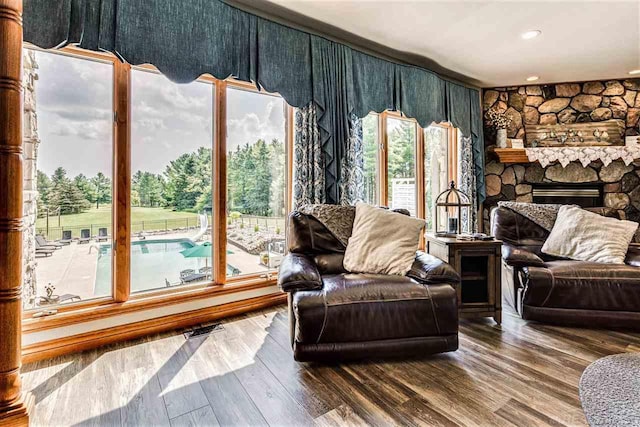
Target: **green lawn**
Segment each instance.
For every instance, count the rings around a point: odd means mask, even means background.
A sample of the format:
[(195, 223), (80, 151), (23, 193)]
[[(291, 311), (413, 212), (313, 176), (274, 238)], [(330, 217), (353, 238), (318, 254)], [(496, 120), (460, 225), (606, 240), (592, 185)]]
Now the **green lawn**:
[[(60, 218), (60, 226), (65, 227), (75, 227), (93, 224), (99, 225), (111, 223), (111, 205), (104, 205), (97, 209), (93, 208), (80, 214), (62, 215)], [(144, 221), (150, 221), (182, 219), (187, 218), (193, 219), (197, 218), (197, 214), (189, 212), (176, 212), (169, 209), (159, 208), (132, 207), (132, 222), (136, 223)], [(49, 217), (49, 223), (50, 227), (58, 227), (58, 217)], [(38, 218), (36, 226), (43, 229), (46, 225), (46, 218)]]
[[(50, 217), (48, 233), (46, 226), (46, 218), (39, 218), (36, 223), (37, 232), (45, 234), (48, 239), (54, 240), (62, 238), (62, 230), (72, 230), (72, 237), (79, 237), (82, 229), (89, 229), (92, 236), (98, 235), (99, 228), (107, 227), (109, 236), (112, 234), (111, 223), (111, 205), (105, 205), (97, 209), (93, 208), (80, 214), (62, 215), (58, 224), (58, 217)], [(132, 233), (137, 233), (142, 231), (169, 230), (189, 227), (194, 228), (198, 226), (198, 214), (189, 212), (176, 212), (169, 209), (159, 208), (132, 207), (132, 222), (131, 229)], [(236, 219), (232, 223), (242, 223), (244, 227), (252, 228), (257, 224), (260, 228), (267, 227), (274, 229), (284, 230), (285, 218), (269, 218), (249, 216)], [(211, 224), (211, 216), (208, 223)]]
[[(91, 235), (97, 235), (99, 228), (104, 227), (108, 228), (108, 234), (111, 234), (111, 205), (105, 205), (97, 209), (93, 208), (80, 214), (63, 215), (59, 217), (60, 223), (58, 223), (58, 217), (50, 217), (48, 235), (46, 227), (46, 218), (38, 218), (36, 225), (38, 232), (46, 234), (48, 239), (58, 239), (62, 237), (62, 230), (72, 230), (72, 237), (79, 237), (81, 229), (90, 229)], [(198, 215), (190, 212), (175, 212), (169, 209), (159, 208), (132, 207), (132, 232), (172, 229), (198, 226)]]

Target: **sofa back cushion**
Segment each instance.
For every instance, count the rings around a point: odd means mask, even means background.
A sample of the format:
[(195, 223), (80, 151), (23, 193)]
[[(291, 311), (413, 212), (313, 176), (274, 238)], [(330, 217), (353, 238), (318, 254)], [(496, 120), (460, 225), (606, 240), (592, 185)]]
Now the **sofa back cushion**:
[(624, 264), (628, 248), (638, 227), (638, 223), (634, 222), (605, 217), (585, 210), (575, 206), (561, 206), (553, 228), (541, 250), (543, 253), (554, 256), (583, 261), (614, 264)]
[[(496, 239), (501, 240), (509, 245), (522, 248), (541, 256), (545, 259), (551, 259), (555, 258), (542, 253), (541, 249), (549, 235), (550, 232), (534, 222), (510, 209), (502, 207), (496, 207), (491, 212), (491, 233)], [(617, 210), (604, 207), (585, 208), (585, 210), (604, 216), (614, 218), (621, 219)]]
[(344, 263), (345, 270), (355, 273), (364, 273), (398, 275), (405, 275), (411, 268), (418, 248), (421, 232), (426, 224), (423, 220), (396, 213), (359, 202), (356, 206), (356, 213), (353, 227), (353, 231), (345, 252)]
[(287, 245), (290, 252), (311, 255), (334, 253), (344, 253), (346, 246), (323, 224), (313, 216), (297, 211), (293, 211), (289, 216), (287, 234)]

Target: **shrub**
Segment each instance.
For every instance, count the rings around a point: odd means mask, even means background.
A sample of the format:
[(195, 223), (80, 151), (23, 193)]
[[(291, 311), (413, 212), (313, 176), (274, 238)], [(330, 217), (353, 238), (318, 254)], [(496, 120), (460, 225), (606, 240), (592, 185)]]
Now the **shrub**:
[(259, 232), (260, 230), (259, 226), (257, 223), (254, 227), (254, 232)]

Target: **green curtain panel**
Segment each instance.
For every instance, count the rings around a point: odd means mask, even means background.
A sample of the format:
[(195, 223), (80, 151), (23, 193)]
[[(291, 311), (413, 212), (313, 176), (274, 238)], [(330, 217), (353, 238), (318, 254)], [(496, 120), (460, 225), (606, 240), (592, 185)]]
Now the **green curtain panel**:
[(396, 95), (395, 91), (396, 83), (396, 64), (353, 50), (352, 51), (352, 94), (353, 114), (361, 118), (364, 117), (372, 111), (379, 113), (387, 110), (397, 110), (399, 106), (396, 100)]
[(325, 168), (326, 202), (330, 204), (340, 204), (340, 182), (342, 163), (349, 136), (349, 127), (350, 113), (349, 100), (350, 84), (352, 80), (351, 57), (351, 51), (349, 47), (332, 42), (322, 38), (313, 36), (311, 40), (313, 60), (313, 80), (314, 102), (318, 107), (318, 121), (325, 160)]
[(111, 52), (132, 65), (151, 63), (174, 82), (191, 82), (206, 72), (222, 80), (231, 76), (240, 80), (253, 82), (259, 88), (278, 93), (293, 107), (304, 107), (313, 101), (318, 107), (318, 118), (325, 161), (325, 195), (328, 203), (338, 203), (342, 160), (348, 140), (350, 114), (363, 118), (371, 111), (398, 110), (427, 127), (431, 122), (450, 121), (472, 140), (479, 201), (484, 201), (484, 163), (479, 90), (462, 86), (421, 68), (398, 64), (356, 51), (345, 45), (273, 22), (233, 7), (219, 0), (24, 0), (24, 40), (42, 48), (56, 48), (71, 44), (78, 44), (85, 49)]

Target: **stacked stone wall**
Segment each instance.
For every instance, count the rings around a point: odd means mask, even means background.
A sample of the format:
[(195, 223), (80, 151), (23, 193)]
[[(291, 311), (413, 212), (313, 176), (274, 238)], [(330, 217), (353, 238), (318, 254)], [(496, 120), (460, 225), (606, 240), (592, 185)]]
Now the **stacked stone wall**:
[(34, 51), (25, 51), (23, 58), (23, 86), (24, 104), (23, 127), (23, 217), (24, 224), (23, 253), (23, 300), (28, 302), (36, 293), (37, 285), (35, 249), (35, 243), (38, 193), (37, 188), (37, 159), (39, 142), (37, 121), (35, 86), (38, 77), (36, 60)]
[[(622, 119), (625, 123), (627, 136), (637, 135), (640, 116), (640, 79), (615, 80), (512, 87), (487, 89), (483, 91), (483, 109), (485, 113), (492, 108), (503, 112), (512, 119), (507, 132), (509, 138), (525, 138), (525, 124), (543, 124), (595, 122), (611, 119)], [(564, 168), (556, 163), (543, 168), (537, 163), (509, 165), (500, 163), (488, 152), (486, 168), (487, 199), (485, 203), (485, 227), (488, 227), (489, 211), (501, 200), (532, 201), (532, 184), (543, 182), (574, 183), (603, 183), (605, 205), (622, 211), (627, 219), (640, 222), (640, 161), (627, 166), (620, 160), (605, 166), (600, 162), (595, 162), (585, 167), (575, 161)], [(485, 121), (485, 139), (488, 147), (495, 144), (495, 132)]]

